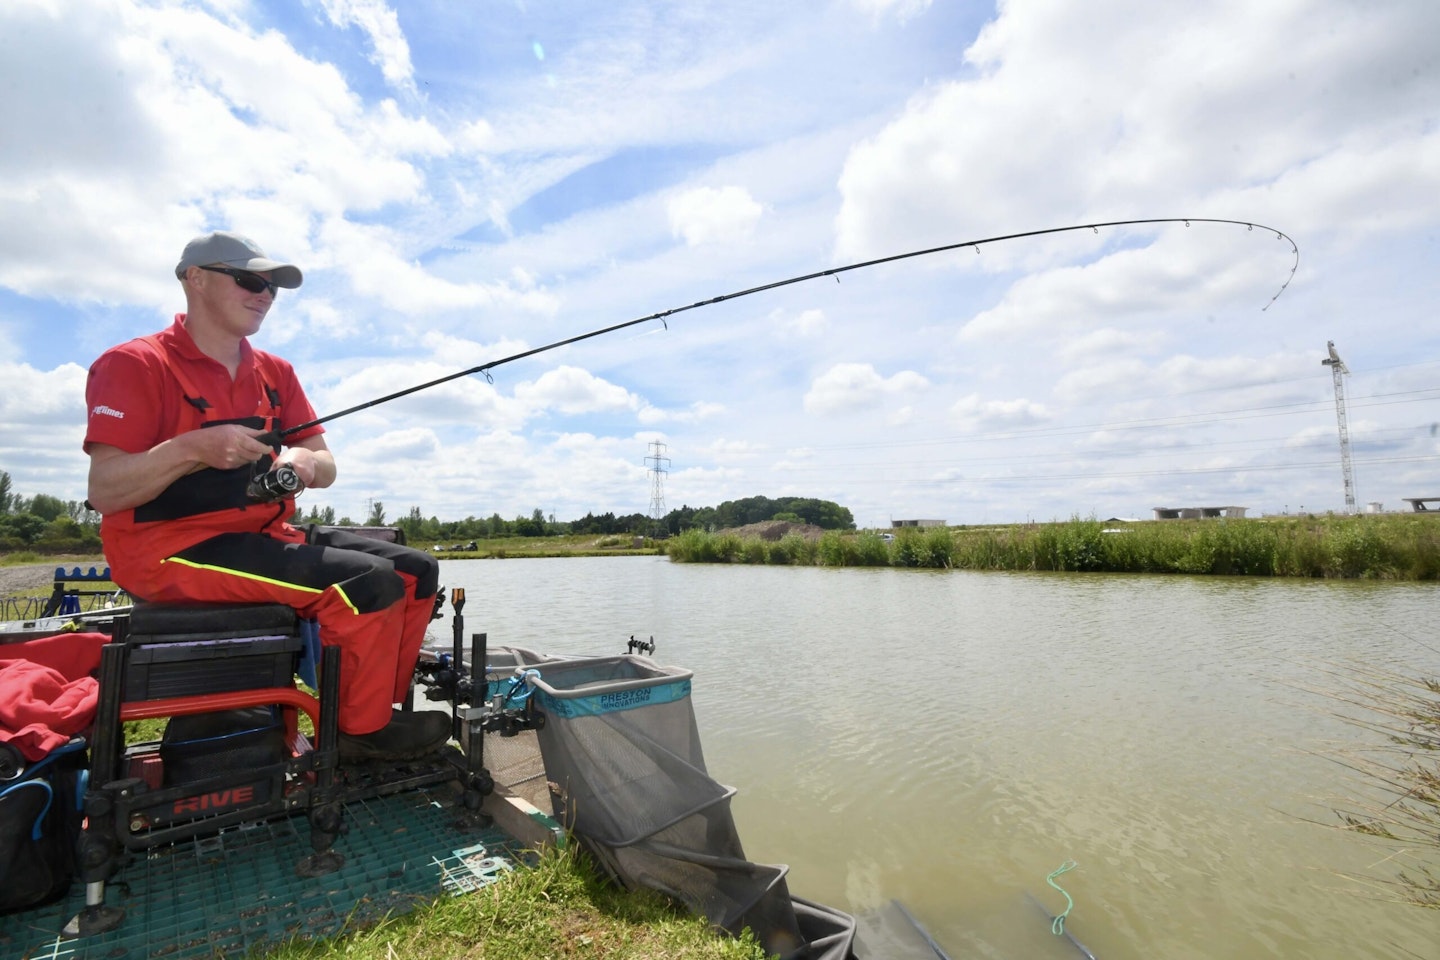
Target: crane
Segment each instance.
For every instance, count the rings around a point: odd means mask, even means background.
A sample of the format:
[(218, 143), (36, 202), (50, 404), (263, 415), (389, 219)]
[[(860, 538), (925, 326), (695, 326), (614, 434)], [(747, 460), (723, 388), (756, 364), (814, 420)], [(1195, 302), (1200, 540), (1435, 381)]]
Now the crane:
[(1345, 501), (1345, 513), (1350, 514), (1356, 513), (1356, 505), (1343, 382), (1343, 376), (1349, 376), (1348, 368), (1338, 354), (1333, 341), (1327, 341), (1328, 358), (1322, 359), (1322, 365), (1330, 366), (1333, 376), (1334, 392), (1339, 432)]

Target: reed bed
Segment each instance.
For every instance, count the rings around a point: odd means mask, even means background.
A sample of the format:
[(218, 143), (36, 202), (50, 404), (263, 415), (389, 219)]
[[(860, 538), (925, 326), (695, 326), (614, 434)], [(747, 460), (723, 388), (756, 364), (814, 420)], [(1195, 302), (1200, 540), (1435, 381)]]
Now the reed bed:
[(1354, 794), (1335, 810), (1341, 828), (1369, 838), (1389, 851), (1375, 865), (1392, 871), (1388, 877), (1349, 874), (1348, 878), (1380, 897), (1440, 911), (1440, 679), (1408, 677), (1389, 670), (1350, 670), (1333, 672), (1340, 686), (1327, 694), (1337, 706), (1334, 715), (1379, 737), (1367, 738), (1368, 746), (1353, 745), (1339, 749), (1331, 757), (1355, 774)]
[(1108, 525), (1092, 518), (1008, 526), (901, 528), (887, 541), (874, 531), (828, 531), (816, 541), (792, 535), (777, 541), (692, 529), (667, 542), (666, 551), (675, 562), (842, 566), (880, 566), (985, 570), (1145, 573), (1402, 580), (1440, 580), (1440, 518), (1420, 514), (1279, 517), (1136, 522)]

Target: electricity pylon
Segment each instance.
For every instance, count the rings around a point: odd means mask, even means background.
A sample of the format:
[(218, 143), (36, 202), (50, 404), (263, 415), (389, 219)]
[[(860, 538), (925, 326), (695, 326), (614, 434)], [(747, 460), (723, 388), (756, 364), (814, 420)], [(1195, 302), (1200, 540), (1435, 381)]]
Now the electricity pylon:
[(651, 492), (650, 515), (657, 529), (665, 517), (664, 486), (664, 478), (671, 460), (664, 456), (666, 445), (659, 441), (651, 441), (649, 454), (644, 461), (650, 466), (651, 480)]
[(1338, 354), (1332, 341), (1327, 341), (1328, 357), (1322, 360), (1322, 365), (1330, 366), (1332, 370), (1340, 443), (1346, 514), (1356, 513), (1356, 504), (1343, 381), (1343, 376), (1349, 376), (1348, 368)]

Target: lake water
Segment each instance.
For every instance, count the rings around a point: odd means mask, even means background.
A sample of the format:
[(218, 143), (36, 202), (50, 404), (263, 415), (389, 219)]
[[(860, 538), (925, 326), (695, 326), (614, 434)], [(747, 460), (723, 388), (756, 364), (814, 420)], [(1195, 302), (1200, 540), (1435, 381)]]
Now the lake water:
[(1077, 866), (1055, 880), (1075, 901), (1065, 929), (1101, 960), (1440, 958), (1440, 911), (1389, 903), (1384, 888), (1356, 883), (1346, 875), (1393, 878), (1393, 849), (1333, 829), (1336, 808), (1366, 789), (1334, 759), (1340, 749), (1376, 739), (1333, 717), (1334, 701), (1320, 694), (1360, 667), (1440, 676), (1437, 585), (1058, 574), (1014, 574), (673, 564), (663, 558), (442, 561), (442, 583), (467, 589), (466, 633), (487, 631), (491, 645), (517, 645), (551, 653), (621, 653), (631, 634), (657, 640), (656, 660), (695, 671), (693, 699), (711, 776), (740, 790), (732, 808), (748, 856), (758, 862), (790, 864), (790, 892), (863, 917), (899, 899), (953, 958), (1079, 958), (1078, 948), (1057, 935), (1033, 897), (1056, 914), (1066, 901), (1045, 879), (1068, 860)]

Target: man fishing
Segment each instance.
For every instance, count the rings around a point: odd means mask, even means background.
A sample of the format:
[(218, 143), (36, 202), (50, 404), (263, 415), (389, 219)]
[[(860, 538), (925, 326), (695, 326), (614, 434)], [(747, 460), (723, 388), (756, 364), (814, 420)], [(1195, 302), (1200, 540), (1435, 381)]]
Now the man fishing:
[(297, 289), (304, 279), (298, 267), (269, 259), (250, 238), (216, 231), (189, 241), (175, 270), (186, 297), (186, 310), (164, 331), (110, 348), (91, 365), (86, 390), (89, 503), (102, 514), (101, 537), (114, 580), (134, 597), (153, 602), (282, 603), (319, 622), (321, 642), (341, 648), (339, 746), (341, 761), (411, 759), (433, 751), (448, 741), (452, 724), (448, 713), (396, 711), (406, 693), (438, 589), (438, 562), (424, 552), (344, 532), (288, 523), (303, 487), (329, 487), (336, 478), (336, 463), (291, 364), (250, 344), (273, 304), (279, 288)]

